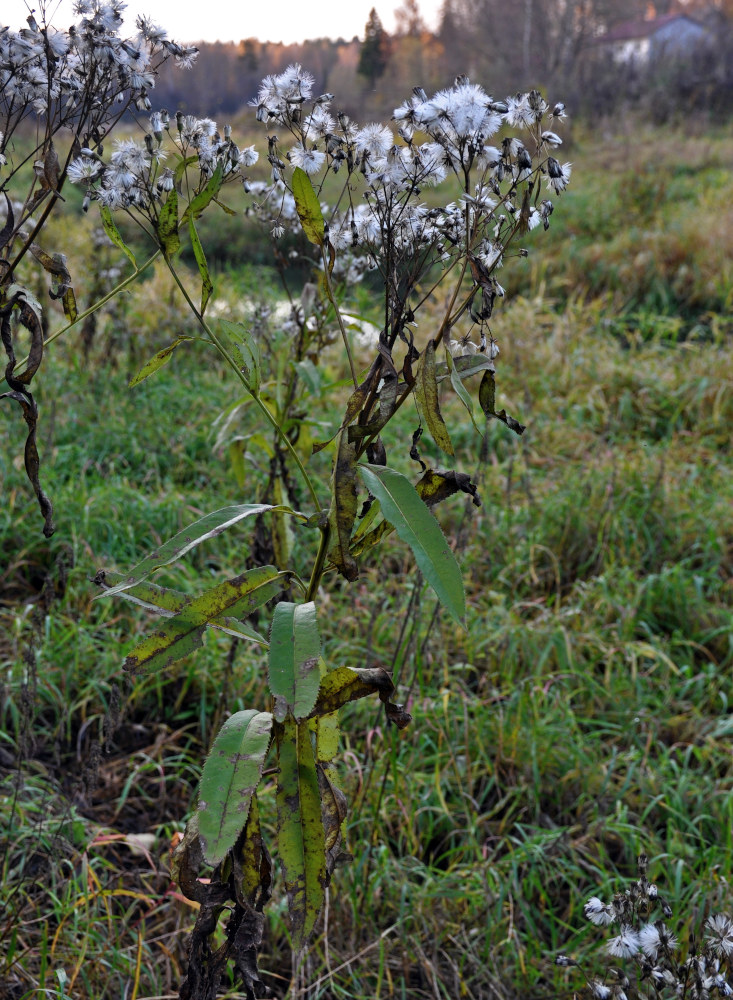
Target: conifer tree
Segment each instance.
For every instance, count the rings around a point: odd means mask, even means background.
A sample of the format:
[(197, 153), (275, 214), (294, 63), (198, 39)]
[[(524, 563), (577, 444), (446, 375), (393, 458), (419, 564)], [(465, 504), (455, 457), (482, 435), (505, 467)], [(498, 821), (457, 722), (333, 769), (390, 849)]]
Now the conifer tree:
[(359, 62), (357, 72), (366, 78), (373, 87), (378, 78), (382, 76), (388, 63), (390, 52), (389, 36), (383, 25), (375, 8), (372, 7), (365, 28), (365, 39), (361, 46)]

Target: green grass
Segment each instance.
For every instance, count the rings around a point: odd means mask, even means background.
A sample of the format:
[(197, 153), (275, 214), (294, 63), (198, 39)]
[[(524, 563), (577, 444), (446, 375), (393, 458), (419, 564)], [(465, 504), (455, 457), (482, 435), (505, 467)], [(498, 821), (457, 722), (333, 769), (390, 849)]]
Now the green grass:
[[(347, 843), (355, 861), (337, 873), (330, 891), (328, 934), (320, 933), (307, 960), (314, 995), (331, 998), (570, 997), (577, 982), (552, 963), (560, 948), (594, 960), (598, 939), (581, 914), (590, 893), (608, 896), (619, 878), (634, 877), (637, 852), (651, 855), (650, 875), (693, 931), (710, 911), (729, 910), (732, 848), (733, 485), (729, 427), (733, 419), (733, 360), (720, 299), (710, 298), (704, 336), (675, 328), (644, 298), (627, 311), (603, 281), (599, 299), (529, 293), (506, 304), (492, 327), (499, 344), (498, 403), (529, 426), (521, 439), (494, 421), (483, 445), (455, 403), (444, 401), (460, 469), (472, 473), (484, 501), (479, 511), (455, 497), (437, 511), (465, 570), (469, 611), (467, 632), (436, 613), (434, 596), (415, 578), (407, 549), (392, 538), (350, 589), (338, 582), (318, 602), (326, 660), (360, 667), (376, 659), (390, 666), (414, 721), (405, 732), (390, 731), (375, 704), (359, 703), (343, 713), (344, 751), (338, 774), (351, 802)], [(191, 810), (204, 753), (228, 712), (266, 705), (265, 661), (259, 650), (217, 639), (167, 674), (128, 679), (120, 670), (124, 654), (151, 624), (147, 616), (121, 601), (96, 601), (91, 579), (100, 568), (123, 570), (206, 510), (254, 499), (261, 473), (247, 464), (246, 494), (236, 485), (213, 423), (236, 391), (204, 345), (190, 345), (135, 391), (125, 388), (129, 373), (180, 330), (180, 311), (160, 273), (131, 299), (138, 340), (131, 360), (123, 347), (111, 352), (119, 367), (79, 363), (74, 339), (52, 351), (39, 378), (41, 480), (56, 504), (57, 534), (47, 543), (22, 467), (23, 425), (10, 405), (0, 408), (6, 446), (0, 459), (5, 503), (0, 511), (1, 825), (0, 994), (16, 1000), (60, 988), (62, 971), (70, 997), (141, 999), (176, 994), (195, 911), (177, 895), (168, 875), (168, 846)], [(580, 202), (565, 204), (584, 231), (548, 268), (547, 289), (566, 264), (573, 285), (592, 252), (612, 276), (617, 254), (643, 252), (642, 230), (604, 228), (597, 195), (604, 182), (626, 199), (629, 176), (581, 180)], [(165, 578), (190, 592), (243, 569), (251, 534), (237, 529), (196, 550)], [(277, 996), (284, 996), (291, 973), (283, 901), (278, 889), (269, 910), (262, 966)], [(680, 168), (661, 194), (634, 194), (652, 228), (696, 180)], [(384, 438), (390, 463), (418, 478), (407, 450), (417, 418), (411, 413)], [(135, 853), (127, 837), (151, 834), (150, 855)], [(275, 805), (265, 798), (262, 824), (272, 831)], [(316, 476), (326, 483), (330, 457), (315, 458)], [(260, 287), (250, 271), (236, 294)], [(424, 438), (420, 449), (438, 466), (438, 454)], [(311, 536), (299, 533), (296, 549), (306, 555)]]

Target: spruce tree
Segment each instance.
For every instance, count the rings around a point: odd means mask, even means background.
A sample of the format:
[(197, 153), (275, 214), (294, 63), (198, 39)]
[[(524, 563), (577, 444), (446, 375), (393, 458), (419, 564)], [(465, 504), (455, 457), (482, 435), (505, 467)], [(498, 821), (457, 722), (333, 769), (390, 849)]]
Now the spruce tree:
[(384, 28), (375, 8), (372, 7), (365, 28), (365, 38), (361, 48), (357, 73), (367, 78), (371, 86), (384, 72), (388, 62), (390, 52), (389, 35)]

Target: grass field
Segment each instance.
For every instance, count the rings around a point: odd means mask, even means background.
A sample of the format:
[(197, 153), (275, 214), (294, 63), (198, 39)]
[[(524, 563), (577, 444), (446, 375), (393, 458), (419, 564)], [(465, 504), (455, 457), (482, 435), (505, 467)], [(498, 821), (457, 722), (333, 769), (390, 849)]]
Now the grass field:
[[(414, 721), (404, 732), (389, 729), (377, 707), (365, 703), (344, 712), (340, 779), (350, 799), (348, 846), (355, 859), (333, 879), (326, 920), (306, 960), (312, 998), (570, 998), (582, 984), (575, 971), (554, 966), (560, 949), (602, 966), (597, 933), (583, 920), (583, 902), (636, 874), (635, 855), (644, 850), (686, 948), (710, 912), (731, 912), (733, 853), (733, 610), (733, 356), (730, 339), (730, 175), (722, 166), (731, 142), (722, 136), (678, 138), (652, 133), (629, 157), (577, 140), (572, 194), (557, 207), (555, 242), (532, 266), (492, 326), (501, 348), (497, 377), (500, 404), (528, 425), (521, 439), (494, 421), (480, 439), (468, 422), (455, 437), (457, 464), (479, 484), (483, 507), (453, 497), (438, 513), (465, 572), (469, 611), (467, 632), (440, 615), (402, 543), (392, 539), (351, 588), (335, 585), (318, 603), (329, 664), (388, 663)], [(195, 912), (169, 880), (169, 847), (190, 813), (204, 753), (228, 713), (267, 702), (263, 653), (224, 637), (165, 675), (127, 679), (121, 659), (151, 622), (124, 602), (98, 601), (91, 579), (100, 568), (123, 570), (206, 510), (253, 499), (263, 470), (248, 464), (244, 491), (238, 486), (213, 421), (234, 396), (227, 376), (202, 344), (189, 345), (152, 379), (128, 391), (125, 330), (104, 359), (106, 330), (86, 364), (73, 332), (54, 346), (40, 378), (42, 481), (56, 504), (58, 531), (48, 543), (22, 469), (22, 423), (9, 406), (2, 408), (0, 543), (0, 699), (0, 875), (0, 997), (146, 998), (176, 996)], [(168, 581), (189, 592), (242, 570), (250, 535), (236, 528), (170, 569)], [(166, 345), (184, 320), (161, 274), (129, 298), (137, 336), (134, 356)], [(268, 911), (262, 970), (275, 995), (284, 997), (291, 974), (284, 901), (278, 889)], [(416, 417), (407, 414), (385, 443), (391, 465), (419, 474), (406, 452)], [(221, 282), (230, 299), (275, 283), (245, 269)], [(328, 451), (312, 459), (317, 478), (327, 482), (331, 458)], [(275, 808), (265, 800), (263, 822), (271, 829)]]

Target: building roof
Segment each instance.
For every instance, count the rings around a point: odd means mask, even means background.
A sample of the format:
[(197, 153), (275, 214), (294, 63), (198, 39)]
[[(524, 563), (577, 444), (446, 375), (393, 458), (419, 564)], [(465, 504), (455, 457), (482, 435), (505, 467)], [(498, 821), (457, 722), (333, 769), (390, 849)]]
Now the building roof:
[(600, 43), (608, 43), (623, 42), (641, 39), (649, 38), (662, 28), (675, 21), (682, 21), (699, 28), (703, 27), (687, 15), (671, 13), (647, 20), (635, 20), (618, 23), (596, 39)]

